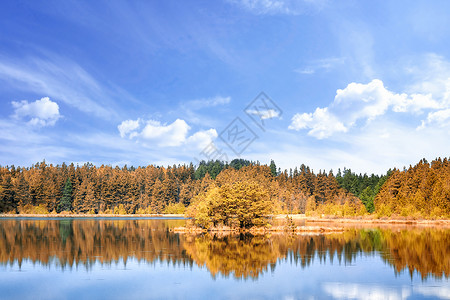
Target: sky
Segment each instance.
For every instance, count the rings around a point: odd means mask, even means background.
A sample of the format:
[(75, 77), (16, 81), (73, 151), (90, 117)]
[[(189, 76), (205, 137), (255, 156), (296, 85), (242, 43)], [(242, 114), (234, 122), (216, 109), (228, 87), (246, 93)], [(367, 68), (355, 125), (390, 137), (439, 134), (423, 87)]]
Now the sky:
[(430, 161), (438, 157), (448, 157), (450, 152), (450, 1), (349, 1), (305, 0), (143, 1), (45, 1), (0, 1), (0, 165), (30, 166), (43, 160), (53, 164), (70, 163), (120, 166), (173, 165), (212, 159), (230, 160), (241, 158), (268, 164), (272, 158), (278, 167), (290, 169), (304, 164), (316, 171), (349, 168), (358, 173), (383, 174), (389, 169), (415, 165), (422, 157)]

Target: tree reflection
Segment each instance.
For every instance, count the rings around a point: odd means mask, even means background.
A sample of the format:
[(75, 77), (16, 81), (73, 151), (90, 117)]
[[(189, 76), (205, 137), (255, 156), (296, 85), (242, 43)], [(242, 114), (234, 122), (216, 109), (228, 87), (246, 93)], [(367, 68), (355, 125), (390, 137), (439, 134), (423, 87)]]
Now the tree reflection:
[(237, 278), (257, 278), (259, 274), (267, 270), (269, 265), (275, 266), (277, 259), (286, 254), (280, 253), (280, 249), (268, 238), (263, 236), (242, 235), (230, 235), (220, 238), (215, 235), (208, 235), (188, 238), (183, 245), (187, 252), (197, 265), (201, 266), (205, 265), (214, 278), (219, 273), (227, 277), (232, 273)]
[(335, 264), (351, 264), (361, 254), (378, 255), (397, 272), (408, 271), (412, 276), (416, 272), (424, 279), (430, 276), (438, 278), (450, 277), (450, 229), (348, 229), (342, 233), (335, 233), (324, 235), (293, 235), (283, 234), (267, 236), (237, 235), (199, 235), (177, 234), (171, 232), (170, 227), (181, 225), (172, 223), (178, 221), (148, 220), (104, 220), (90, 219), (86, 220), (74, 219), (50, 220), (13, 220), (0, 220), (0, 263), (21, 265), (24, 259), (46, 265), (56, 265), (64, 268), (82, 265), (88, 268), (94, 263), (109, 264), (116, 263), (121, 259), (125, 264), (128, 258), (133, 258), (147, 263), (162, 262), (190, 267), (194, 264), (206, 267), (214, 278), (219, 275), (228, 277), (257, 279), (260, 275), (275, 270), (277, 262), (281, 260), (306, 268), (318, 260), (322, 263)]
[(46, 265), (54, 261), (63, 268), (81, 265), (88, 267), (93, 263), (109, 264), (122, 260), (126, 263), (127, 259), (131, 257), (148, 262), (165, 261), (175, 264), (192, 264), (192, 260), (188, 257), (180, 246), (180, 237), (169, 232), (167, 223), (157, 220), (75, 220), (0, 220), (0, 262), (12, 264), (16, 261), (19, 265), (26, 259)]

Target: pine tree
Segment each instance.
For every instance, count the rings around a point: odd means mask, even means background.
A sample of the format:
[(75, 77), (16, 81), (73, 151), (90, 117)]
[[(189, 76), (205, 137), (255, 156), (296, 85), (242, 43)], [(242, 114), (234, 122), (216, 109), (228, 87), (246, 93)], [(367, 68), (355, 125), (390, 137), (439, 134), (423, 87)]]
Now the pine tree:
[(64, 211), (69, 211), (71, 210), (72, 202), (72, 184), (70, 178), (68, 178), (64, 186), (63, 195), (58, 205), (58, 210), (59, 212)]
[(270, 169), (272, 176), (275, 176), (273, 177), (277, 176), (277, 170), (275, 162), (272, 160), (271, 159), (270, 165)]

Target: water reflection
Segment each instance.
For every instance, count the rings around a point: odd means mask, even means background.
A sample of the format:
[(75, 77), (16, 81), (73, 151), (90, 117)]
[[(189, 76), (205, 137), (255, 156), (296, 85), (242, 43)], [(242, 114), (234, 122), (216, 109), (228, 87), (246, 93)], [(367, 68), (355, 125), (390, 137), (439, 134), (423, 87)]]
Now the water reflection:
[(205, 265), (214, 278), (218, 273), (228, 277), (231, 273), (237, 278), (246, 278), (250, 277), (256, 279), (260, 273), (267, 271), (269, 265), (274, 268), (278, 258), (286, 256), (281, 252), (278, 244), (274, 244), (271, 239), (264, 236), (236, 235), (225, 236), (220, 238), (216, 236), (205, 235), (197, 237), (188, 237), (183, 245), (190, 257), (194, 260), (197, 265), (201, 266)]
[[(191, 259), (185, 255), (185, 251), (180, 246), (180, 237), (169, 232), (169, 220), (95, 220), (66, 219), (62, 220), (0, 220), (0, 262), (12, 264), (16, 262), (20, 265), (26, 259), (46, 265), (53, 261), (62, 268), (81, 265), (88, 267), (95, 262), (106, 264), (116, 263), (120, 260), (126, 261), (130, 256), (147, 262), (164, 261), (175, 263), (191, 263)], [(176, 221), (171, 220), (171, 226), (177, 226)]]
[(324, 283), (323, 288), (326, 293), (332, 296), (337, 299), (362, 299), (360, 300), (369, 299), (388, 299), (392, 300), (401, 299), (406, 299), (412, 295), (412, 290), (408, 287), (403, 287), (400, 289), (389, 289), (384, 286), (372, 285), (353, 283), (348, 283), (334, 282), (332, 283)]
[[(175, 265), (191, 266), (194, 264), (206, 267), (214, 278), (219, 275), (228, 277), (257, 279), (261, 274), (275, 270), (277, 263), (281, 260), (306, 268), (316, 261), (333, 264), (352, 264), (358, 255), (377, 255), (397, 273), (406, 270), (412, 275), (418, 273), (424, 279), (430, 276), (437, 278), (448, 278), (450, 274), (450, 229), (349, 229), (344, 232), (325, 235), (279, 235), (263, 236), (235, 235), (221, 236), (205, 234), (197, 236), (173, 233), (170, 229), (183, 224), (184, 220), (100, 220), (96, 219), (30, 220), (13, 220), (0, 220), (0, 263), (6, 265), (21, 264), (25, 260), (46, 265), (55, 265), (64, 269), (81, 265), (88, 268), (94, 263), (109, 264), (133, 258), (148, 263), (159, 261)], [(334, 285), (328, 285), (329, 292), (338, 290)]]

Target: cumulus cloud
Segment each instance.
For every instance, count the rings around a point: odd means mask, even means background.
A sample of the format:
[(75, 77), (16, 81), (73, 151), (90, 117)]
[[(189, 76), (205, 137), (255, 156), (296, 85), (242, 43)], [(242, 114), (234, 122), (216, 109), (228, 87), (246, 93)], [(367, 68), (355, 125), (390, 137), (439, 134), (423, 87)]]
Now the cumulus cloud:
[(292, 118), (292, 122), (288, 129), (296, 130), (307, 129), (311, 129), (308, 134), (316, 137), (320, 139), (326, 138), (337, 132), (346, 132), (347, 129), (343, 123), (339, 121), (336, 117), (328, 112), (328, 108), (317, 108), (314, 113), (309, 113), (297, 114)]
[(188, 133), (191, 128), (184, 120), (176, 119), (172, 124), (162, 124), (158, 121), (137, 119), (138, 120), (125, 120), (117, 127), (122, 138), (128, 137), (130, 140), (135, 138), (143, 142), (149, 142), (160, 147), (173, 147), (185, 145), (190, 146), (194, 146), (200, 148), (204, 147), (217, 137), (217, 133), (215, 129), (211, 129), (203, 131), (199, 131), (188, 137)]
[(29, 102), (25, 100), (19, 101), (12, 101), (11, 103), (14, 109), (14, 113), (13, 117), (20, 119), (29, 119), (28, 124), (36, 126), (51, 126), (55, 125), (56, 121), (61, 117), (59, 111), (59, 107), (57, 103), (50, 100), (49, 97), (45, 97), (33, 102)]
[(409, 98), (405, 96), (398, 99), (397, 103), (393, 107), (393, 112), (405, 112), (420, 113), (426, 109), (438, 109), (443, 107), (443, 105), (437, 101), (433, 99), (431, 94), (412, 94)]
[(138, 120), (127, 120), (122, 122), (118, 127), (119, 133), (120, 131), (120, 135), (123, 139), (129, 132), (130, 134), (130, 138), (131, 138), (136, 134), (135, 130), (139, 128), (140, 124), (140, 119), (136, 119)]
[(434, 112), (430, 112), (428, 115), (426, 120), (423, 120), (421, 126), (417, 129), (422, 129), (430, 125), (436, 125), (440, 127), (445, 127), (449, 126), (450, 128), (450, 108), (448, 109), (441, 110)]
[(178, 119), (172, 123), (168, 125), (163, 125), (157, 121), (148, 121), (144, 128), (142, 130), (140, 136), (146, 140), (153, 141), (157, 142), (159, 146), (178, 146), (182, 144), (186, 141), (186, 137), (190, 127), (184, 120)]
[[(329, 137), (334, 134), (340, 132), (346, 132), (352, 127), (360, 121), (367, 123), (383, 115), (388, 111), (407, 113), (420, 114), (426, 111), (441, 109), (445, 109), (446, 105), (443, 101), (439, 101), (433, 98), (432, 94), (417, 94), (396, 93), (389, 90), (385, 87), (382, 81), (377, 78), (366, 84), (358, 83), (349, 83), (346, 88), (337, 90), (334, 100), (328, 107), (322, 108), (317, 108), (314, 113), (298, 113), (293, 116), (289, 129), (297, 130), (309, 129), (308, 135), (321, 139)], [(426, 122), (422, 122), (422, 126), (436, 122), (446, 121), (446, 112), (436, 114), (431, 112)]]
[(406, 74), (410, 76), (413, 83), (406, 87), (407, 91), (412, 94), (421, 95), (426, 95), (434, 101), (435, 101), (434, 105), (435, 111), (428, 112), (427, 117), (418, 128), (419, 129), (429, 126), (445, 127), (450, 125), (447, 115), (450, 108), (450, 62), (443, 57), (434, 53), (430, 53), (420, 58), (414, 58), (409, 64)]
[(351, 125), (359, 119), (365, 119), (372, 120), (378, 116), (384, 114), (388, 108), (390, 104), (405, 96), (392, 93), (385, 88), (382, 81), (374, 78), (369, 84), (351, 83), (344, 89), (338, 89), (333, 103), (330, 108), (339, 116), (344, 116), (347, 120), (347, 126)]
[(186, 144), (195, 146), (196, 147), (200, 149), (203, 149), (207, 147), (218, 135), (215, 129), (210, 129), (203, 131), (199, 131), (195, 133), (191, 136), (187, 138)]

